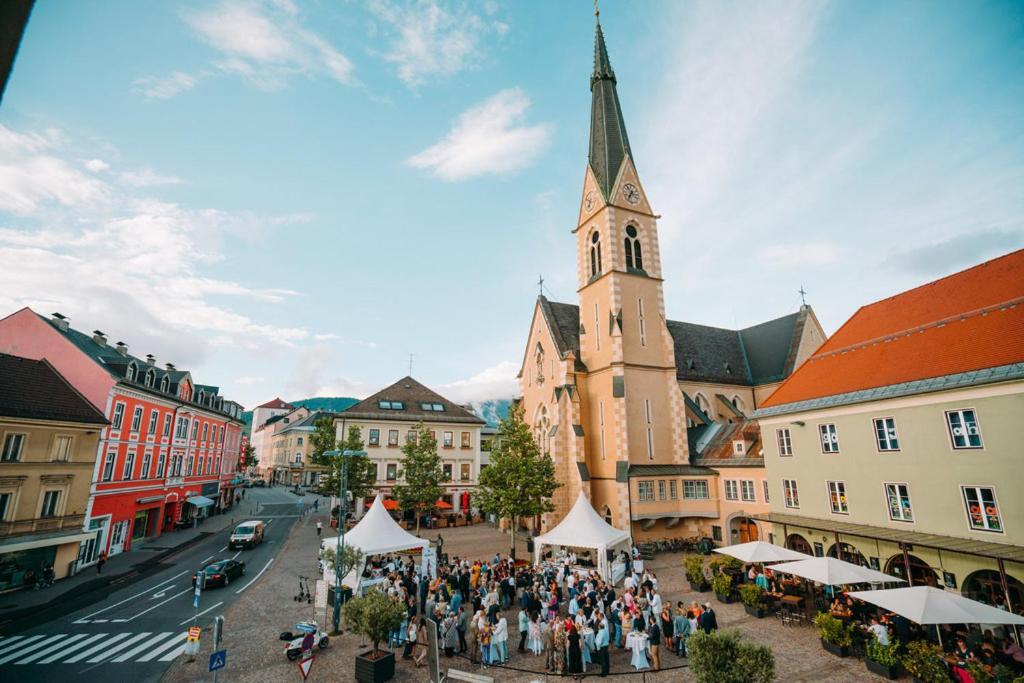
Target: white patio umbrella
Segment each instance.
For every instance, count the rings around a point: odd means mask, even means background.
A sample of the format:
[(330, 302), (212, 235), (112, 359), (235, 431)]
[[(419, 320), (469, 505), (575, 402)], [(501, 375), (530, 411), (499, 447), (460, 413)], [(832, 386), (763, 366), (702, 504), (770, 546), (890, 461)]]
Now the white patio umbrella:
[(915, 586), (893, 589), (849, 592), (851, 597), (876, 605), (884, 609), (901, 615), (921, 625), (942, 624), (967, 624), (972, 623), (1024, 625), (1024, 617), (1020, 616), (962, 596), (956, 593), (928, 586)]
[(715, 549), (714, 552), (731, 556), (746, 563), (760, 563), (779, 562), (810, 559), (808, 555), (773, 544), (760, 541), (754, 541)]
[(899, 582), (905, 582), (904, 580), (875, 570), (830, 557), (825, 556), (806, 559), (774, 565), (772, 571), (795, 575), (827, 585), (838, 585), (864, 583)]

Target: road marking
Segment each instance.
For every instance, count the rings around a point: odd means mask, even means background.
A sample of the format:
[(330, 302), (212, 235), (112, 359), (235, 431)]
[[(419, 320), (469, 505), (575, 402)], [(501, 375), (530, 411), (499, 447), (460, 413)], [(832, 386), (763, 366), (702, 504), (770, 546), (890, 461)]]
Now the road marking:
[(262, 574), (266, 571), (273, 562), (275, 558), (271, 558), (260, 572), (248, 583), (240, 589), (236, 591), (236, 594), (239, 594), (258, 580)]
[(74, 622), (75, 623), (87, 623), (93, 617), (134, 599), (170, 582), (189, 571), (184, 569), (183, 571), (134, 595), (114, 604), (92, 613)]
[(159, 655), (166, 650), (174, 646), (186, 638), (187, 634), (188, 633), (182, 632), (161, 645), (157, 647), (135, 661), (142, 662), (148, 662)]
[(152, 634), (149, 632), (142, 632), (115, 646), (88, 660), (88, 663), (98, 663), (114, 655), (118, 652), (145, 638), (147, 636)]
[(121, 654), (110, 661), (119, 663), (127, 661), (137, 654), (149, 649), (169, 636), (173, 635), (173, 632), (163, 632), (129, 651)]
[(10, 647), (14, 646), (17, 641), (23, 641), (29, 636), (19, 635), (3, 639), (0, 643), (0, 655), (7, 651)]
[(83, 637), (88, 634), (79, 634), (73, 635), (65, 640), (59, 640), (65, 634), (60, 634), (52, 637), (57, 641), (51, 640), (53, 647), (48, 649), (44, 649), (14, 663), (20, 665), (27, 664), (43, 657), (51, 654), (57, 649), (63, 650), (69, 644)]
[[(41, 648), (50, 643), (45, 636), (37, 636), (22, 642), (22, 646), (30, 640), (37, 640), (26, 648), (20, 647), (15, 648), (5, 653), (0, 659), (0, 665), (24, 655), (28, 652)], [(60, 634), (61, 638), (66, 634)], [(43, 638), (43, 640), (38, 640), (38, 638)]]
[(107, 636), (109, 634), (103, 633), (92, 634), (68, 648), (64, 648), (59, 652), (43, 659), (38, 662), (40, 664), (47, 664), (58, 660), (66, 656), (66, 655)]
[(219, 601), (218, 603), (195, 615), (187, 619), (179, 624), (179, 626), (188, 623), (214, 609), (218, 607), (224, 603)]
[(172, 650), (163, 656), (159, 658), (159, 661), (163, 661), (165, 662), (170, 661), (182, 654), (185, 648), (185, 644), (181, 644), (176, 648)]
[(219, 552), (223, 552), (227, 550), (228, 550), (228, 546), (226, 546), (219, 551)]
[(186, 593), (192, 593), (194, 590), (191, 586), (182, 591), (142, 611), (127, 619), (120, 619), (115, 621), (124, 622), (129, 622), (141, 616)]
[(204, 564), (215, 556), (216, 555), (212, 555), (208, 557), (201, 561), (202, 564)]
[(63, 661), (63, 663), (75, 663), (84, 659), (92, 655), (101, 650), (108, 648), (108, 647), (132, 634), (129, 632), (114, 635), (109, 638), (98, 643), (93, 647), (70, 658)]
[(230, 559), (235, 560), (240, 555), (242, 551), (239, 551)]
[(104, 618), (105, 619), (97, 619), (91, 620), (93, 624), (94, 623), (104, 623), (108, 622), (108, 619)]

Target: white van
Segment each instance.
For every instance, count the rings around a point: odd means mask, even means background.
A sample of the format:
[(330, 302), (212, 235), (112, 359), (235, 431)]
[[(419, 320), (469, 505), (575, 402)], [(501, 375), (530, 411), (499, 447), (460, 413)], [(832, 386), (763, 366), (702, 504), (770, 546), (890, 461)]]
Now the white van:
[(229, 548), (243, 547), (251, 548), (263, 542), (265, 525), (262, 521), (256, 520), (250, 520), (242, 523), (235, 528), (230, 537), (229, 542)]

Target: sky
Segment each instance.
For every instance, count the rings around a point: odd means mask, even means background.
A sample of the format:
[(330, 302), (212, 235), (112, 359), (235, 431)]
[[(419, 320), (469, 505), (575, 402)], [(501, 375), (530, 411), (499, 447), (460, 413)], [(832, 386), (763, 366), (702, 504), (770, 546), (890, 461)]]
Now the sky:
[[(407, 375), (413, 353), (413, 376), (456, 401), (512, 397), (541, 276), (547, 297), (575, 303), (575, 225), (586, 163), (594, 25), (592, 0), (520, 0), (212, 1), (98, 0), (86, 3), (37, 2), (0, 109), (0, 317), (27, 306), (45, 315), (58, 310), (84, 331), (100, 329), (141, 357), (150, 352), (250, 408), (276, 396), (367, 395)], [(796, 311), (800, 286), (829, 334), (860, 306), (1024, 246), (1024, 2), (703, 2), (602, 0), (601, 17), (638, 172), (659, 220), (667, 314), (672, 319), (737, 329)]]

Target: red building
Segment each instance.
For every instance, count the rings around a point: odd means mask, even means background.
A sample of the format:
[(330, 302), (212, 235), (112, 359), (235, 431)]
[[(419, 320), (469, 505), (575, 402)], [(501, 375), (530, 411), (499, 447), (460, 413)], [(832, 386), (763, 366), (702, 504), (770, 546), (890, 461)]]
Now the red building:
[(101, 434), (84, 528), (97, 534), (81, 548), (80, 565), (91, 564), (102, 550), (112, 555), (131, 549), (136, 544), (233, 504), (234, 488), (240, 483), (239, 462), (242, 431), (242, 406), (220, 396), (218, 387), (195, 383), (190, 373), (169, 363), (159, 368), (151, 354), (143, 360), (129, 354), (126, 343), (109, 344), (105, 334), (95, 330), (91, 336), (71, 328), (65, 316), (42, 317), (26, 307), (0, 321), (0, 352), (47, 360), (111, 421)]

